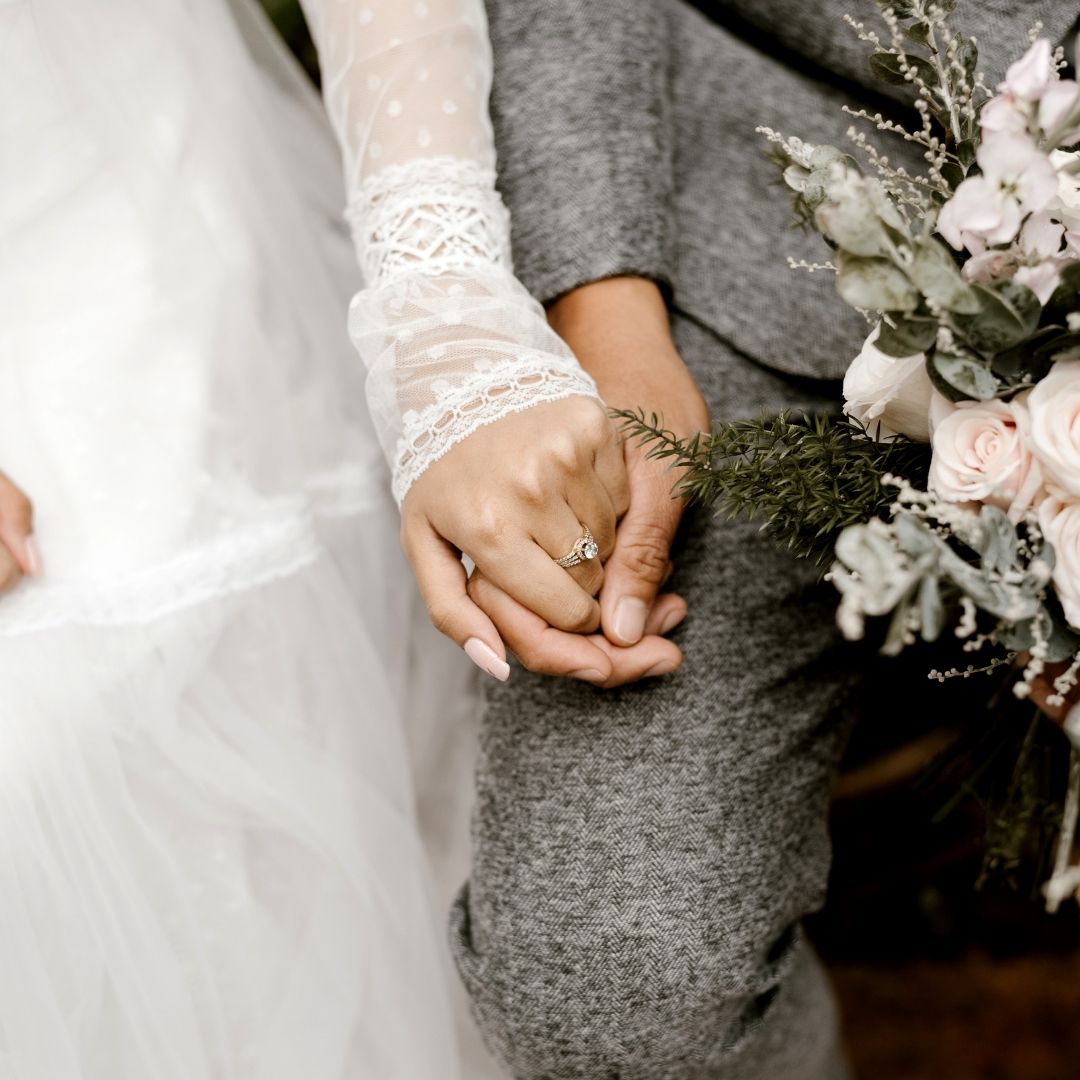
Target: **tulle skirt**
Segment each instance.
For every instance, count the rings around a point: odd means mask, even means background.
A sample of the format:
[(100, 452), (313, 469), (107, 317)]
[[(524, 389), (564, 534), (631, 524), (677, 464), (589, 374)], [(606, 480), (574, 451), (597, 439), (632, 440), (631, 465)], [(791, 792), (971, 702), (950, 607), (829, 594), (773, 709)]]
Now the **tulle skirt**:
[(357, 282), (341, 215), (340, 166), (317, 102), (252, 9), (204, 0), (0, 0), (0, 465), (33, 499), (46, 573), (0, 601), (0, 1079), (21, 1080), (424, 1080), (457, 1076), (457, 1059), (436, 907), (417, 825), (403, 717), (434, 683), (444, 689), (437, 710), (454, 724), (472, 701), (457, 657), (426, 646), (419, 658), (408, 578), (396, 548), (396, 520), (364, 407), (358, 360), (344, 336), (347, 301)]

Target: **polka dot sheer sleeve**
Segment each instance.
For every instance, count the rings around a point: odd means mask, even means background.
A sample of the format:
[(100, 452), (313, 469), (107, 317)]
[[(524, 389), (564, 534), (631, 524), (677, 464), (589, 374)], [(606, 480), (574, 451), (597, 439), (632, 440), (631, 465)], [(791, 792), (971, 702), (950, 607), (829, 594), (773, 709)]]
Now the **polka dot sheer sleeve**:
[(366, 397), (392, 470), (394, 492), (399, 503), (424, 469), (481, 426), (539, 403), (578, 394), (596, 397), (596, 388), (567, 347), (548, 326), (542, 309), (513, 276), (509, 246), (509, 216), (495, 188), (495, 151), (488, 111), (492, 63), (482, 0), (302, 0), (320, 56), (325, 103), (343, 151), (348, 202), (346, 212), (366, 285), (351, 303), (349, 331), (368, 369)]

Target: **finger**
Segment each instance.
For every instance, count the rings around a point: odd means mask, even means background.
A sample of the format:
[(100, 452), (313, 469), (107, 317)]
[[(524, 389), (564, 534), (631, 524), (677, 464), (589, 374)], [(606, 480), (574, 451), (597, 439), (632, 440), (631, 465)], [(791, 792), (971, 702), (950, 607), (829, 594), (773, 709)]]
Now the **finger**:
[(630, 489), (625, 458), (623, 440), (612, 424), (612, 438), (601, 446), (595, 455), (594, 469), (608, 493), (617, 519), (622, 517), (627, 511), (630, 500)]
[[(539, 516), (533, 530), (533, 538), (542, 550), (554, 561), (570, 553), (583, 535), (584, 526), (596, 538), (593, 521), (602, 533), (614, 535), (614, 519), (610, 504), (604, 491), (594, 477), (590, 481), (575, 477), (568, 482), (564, 503)], [(603, 580), (603, 568), (600, 558), (590, 558), (570, 567), (559, 567), (591, 597), (599, 593)]]
[(646, 620), (644, 634), (649, 635), (664, 636), (676, 628), (685, 618), (688, 612), (688, 606), (685, 600), (676, 594), (668, 593), (659, 596), (656, 601)]
[(476, 571), (469, 581), (470, 595), (493, 619), (511, 649), (528, 669), (542, 674), (577, 678), (603, 688), (611, 688), (647, 678), (667, 674), (679, 667), (683, 660), (681, 650), (661, 637), (647, 636), (635, 646), (624, 648), (614, 647), (600, 634), (586, 636), (562, 632), (549, 626), (533, 613), (519, 604)]
[(565, 569), (558, 566), (552, 557), (530, 537), (522, 536), (518, 542), (505, 537), (499, 547), (470, 556), (486, 578), (553, 627), (572, 633), (591, 633), (600, 626), (600, 608), (596, 599), (581, 587)]
[(0, 593), (5, 593), (14, 587), (22, 577), (22, 573), (19, 563), (6, 546), (0, 546)]
[(606, 688), (613, 688), (649, 678), (667, 675), (678, 669), (683, 663), (683, 652), (672, 642), (662, 637), (646, 635), (634, 646), (624, 647), (614, 645), (602, 635), (595, 635), (590, 638), (602, 652), (607, 653), (612, 666), (610, 675), (602, 685)]
[(40, 553), (33, 535), (33, 509), (30, 501), (21, 490), (4, 474), (0, 472), (0, 541), (15, 559), (22, 573), (34, 576), (40, 575), (42, 568)]
[(660, 485), (644, 489), (640, 501), (632, 505), (618, 526), (615, 548), (605, 567), (605, 581), (600, 596), (603, 632), (613, 643), (624, 646), (636, 643), (644, 632), (648, 614), (667, 575), (670, 562), (669, 552), (678, 526), (680, 507)]
[(517, 601), (479, 571), (474, 571), (469, 581), (469, 595), (495, 623), (509, 647), (525, 667), (540, 674), (574, 677), (600, 685), (610, 677), (612, 666), (607, 653), (596, 645), (594, 638), (562, 631), (552, 627), (541, 617)]
[(485, 672), (501, 681), (506, 681), (510, 675), (503, 641), (491, 620), (472, 600), (467, 593), (467, 575), (458, 553), (453, 547), (435, 533), (427, 523), (418, 520), (403, 527), (402, 541), (432, 622), (439, 631), (461, 646), (472, 661)]

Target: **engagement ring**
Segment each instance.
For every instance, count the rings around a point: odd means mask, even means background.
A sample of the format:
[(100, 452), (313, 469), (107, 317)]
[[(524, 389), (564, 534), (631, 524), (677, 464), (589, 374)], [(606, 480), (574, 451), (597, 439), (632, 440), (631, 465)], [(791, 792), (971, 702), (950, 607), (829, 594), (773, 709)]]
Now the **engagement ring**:
[(554, 560), (557, 565), (563, 568), (570, 568), (597, 557), (599, 552), (598, 546), (588, 526), (582, 525), (583, 534), (575, 543), (571, 551), (562, 557)]

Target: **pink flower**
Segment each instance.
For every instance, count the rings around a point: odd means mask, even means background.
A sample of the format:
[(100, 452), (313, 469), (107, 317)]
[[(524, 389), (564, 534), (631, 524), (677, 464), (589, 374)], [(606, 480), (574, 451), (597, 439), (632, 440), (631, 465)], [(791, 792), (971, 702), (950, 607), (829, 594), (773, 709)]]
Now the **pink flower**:
[(1043, 304), (1048, 301), (1060, 282), (1062, 272), (1067, 262), (1059, 257), (1065, 232), (1064, 226), (1052, 220), (1048, 213), (1043, 212), (1029, 216), (1020, 234), (1019, 247), (1030, 262), (1016, 271), (1015, 280), (1031, 289)]
[(1026, 134), (1028, 123), (1028, 109), (1009, 94), (1002, 94), (988, 101), (980, 111), (979, 122), (985, 137), (989, 133), (1001, 133)]
[(1042, 473), (1028, 446), (1030, 423), (1028, 412), (1022, 395), (1012, 401), (961, 402), (935, 426), (932, 439), (933, 455), (929, 480), (931, 489), (946, 501), (960, 503), (978, 502), (999, 507), (1007, 511), (1011, 520), (1018, 521), (1042, 493)]
[(1040, 526), (1046, 539), (1052, 546), (1056, 556), (1052, 579), (1067, 620), (1072, 627), (1080, 627), (1080, 502), (1052, 497), (1043, 501), (1039, 507)]
[(1048, 136), (1055, 135), (1055, 146), (1070, 145), (1080, 139), (1080, 87), (1074, 80), (1058, 80), (1051, 83), (1044, 93), (1039, 103), (1038, 112), (1038, 121), (1040, 129)]
[(1031, 422), (1031, 449), (1042, 467), (1048, 486), (1054, 494), (1066, 499), (1080, 496), (1080, 361), (1062, 361), (1055, 363), (1049, 374), (1036, 385), (1027, 399)]
[(999, 88), (1013, 97), (1022, 101), (1034, 102), (1039, 100), (1053, 78), (1054, 71), (1051, 45), (1047, 39), (1037, 39), (1022, 58), (1011, 65), (1007, 71), (1005, 80)]
[(1003, 133), (984, 140), (977, 152), (977, 159), (983, 174), (963, 181), (940, 212), (937, 231), (956, 249), (1009, 243), (1015, 238), (1025, 215), (1045, 209), (1055, 197), (1059, 184), (1057, 172), (1047, 156), (1025, 135)]

